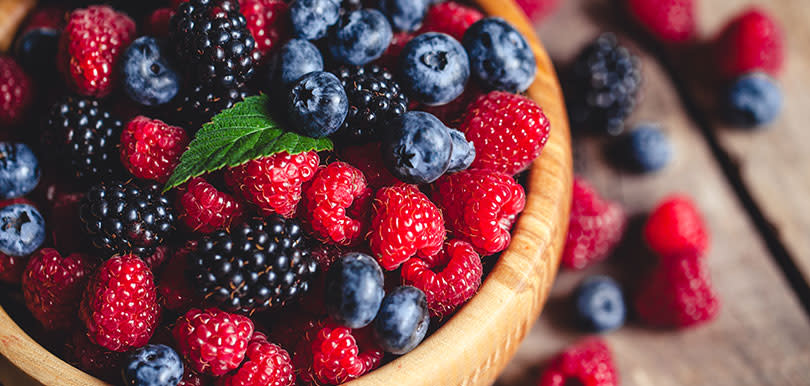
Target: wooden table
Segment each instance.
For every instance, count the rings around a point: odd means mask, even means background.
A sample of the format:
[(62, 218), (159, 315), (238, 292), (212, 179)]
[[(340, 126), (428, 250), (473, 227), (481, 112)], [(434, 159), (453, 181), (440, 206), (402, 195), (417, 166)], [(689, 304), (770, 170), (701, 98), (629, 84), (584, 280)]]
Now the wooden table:
[(612, 31), (643, 60), (643, 101), (629, 122), (661, 122), (675, 145), (675, 160), (662, 172), (651, 175), (633, 175), (612, 166), (605, 155), (611, 139), (599, 138), (574, 138), (576, 172), (590, 180), (605, 196), (621, 201), (633, 216), (626, 239), (611, 260), (583, 272), (561, 271), (545, 310), (497, 385), (533, 385), (545, 359), (584, 335), (571, 325), (569, 303), (573, 288), (586, 276), (603, 272), (620, 280), (626, 289), (632, 289), (642, 271), (655, 258), (645, 251), (639, 232), (645, 216), (661, 198), (676, 191), (691, 194), (704, 213), (712, 231), (712, 247), (708, 259), (715, 286), (722, 299), (721, 315), (712, 323), (687, 331), (650, 330), (634, 320), (618, 331), (604, 335), (615, 355), (623, 385), (810, 385), (810, 286), (810, 150), (810, 72), (810, 45), (810, 7), (806, 0), (700, 0), (699, 23), (701, 37), (713, 37), (727, 20), (751, 4), (759, 4), (776, 16), (785, 28), (788, 57), (780, 82), (784, 89), (786, 106), (781, 118), (767, 131), (753, 132), (727, 127), (715, 117), (712, 91), (701, 79), (701, 69), (710, 66), (704, 50), (676, 50), (664, 48), (643, 35), (626, 18), (615, 0), (563, 0), (560, 9), (538, 28), (539, 36), (560, 69), (601, 32)]

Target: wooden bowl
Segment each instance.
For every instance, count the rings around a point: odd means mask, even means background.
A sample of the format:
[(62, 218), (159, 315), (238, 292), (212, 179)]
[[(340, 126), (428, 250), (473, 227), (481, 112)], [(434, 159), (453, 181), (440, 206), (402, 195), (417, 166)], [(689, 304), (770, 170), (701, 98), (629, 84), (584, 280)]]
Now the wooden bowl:
[[(551, 123), (551, 135), (543, 153), (533, 165), (528, 179), (527, 206), (514, 228), (512, 242), (474, 297), (437, 331), (413, 351), (350, 383), (351, 386), (416, 385), (486, 385), (492, 383), (513, 355), (521, 341), (540, 313), (554, 279), (565, 240), (569, 217), (572, 181), (572, 163), (569, 129), (561, 90), (551, 61), (539, 42), (527, 18), (512, 0), (474, 0), (486, 14), (504, 18), (515, 26), (527, 37), (537, 57), (538, 75), (527, 94), (543, 108)], [(10, 363), (0, 359), (0, 383), (10, 385), (41, 384), (57, 386), (105, 385), (101, 381), (71, 366), (49, 352), (32, 339), (0, 307), (0, 352)], [(15, 12), (0, 12), (0, 30), (15, 30), (20, 18)], [(11, 4), (19, 0), (0, 0), (0, 10), (15, 9)], [(22, 0), (19, 4), (30, 9), (31, 0)], [(0, 42), (9, 41), (0, 36)]]

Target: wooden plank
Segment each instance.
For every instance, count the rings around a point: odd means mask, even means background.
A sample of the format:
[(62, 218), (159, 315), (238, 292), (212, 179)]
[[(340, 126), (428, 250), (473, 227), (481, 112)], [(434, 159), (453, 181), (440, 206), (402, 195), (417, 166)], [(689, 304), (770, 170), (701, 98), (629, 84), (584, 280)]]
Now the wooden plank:
[[(642, 55), (645, 81), (644, 100), (630, 122), (653, 121), (662, 123), (673, 141), (676, 151), (674, 163), (659, 174), (644, 176), (629, 174), (612, 167), (603, 154), (609, 140), (592, 138), (576, 139), (580, 170), (605, 196), (622, 201), (634, 218), (622, 247), (609, 261), (582, 272), (562, 271), (542, 315), (511, 364), (502, 375), (497, 385), (533, 385), (543, 362), (560, 349), (583, 336), (570, 319), (571, 291), (585, 276), (598, 273), (609, 273), (630, 289), (638, 280), (639, 272), (654, 259), (645, 252), (640, 239), (640, 229), (644, 215), (663, 197), (675, 191), (689, 193), (702, 209), (712, 231), (713, 245), (708, 259), (715, 286), (722, 300), (721, 312), (717, 320), (694, 329), (682, 331), (650, 330), (634, 320), (618, 331), (605, 335), (614, 353), (624, 385), (799, 385), (808, 383), (807, 370), (810, 366), (810, 343), (807, 339), (810, 323), (725, 180), (700, 132), (688, 118), (669, 79), (659, 65), (648, 56)], [(540, 29), (541, 37), (553, 59), (562, 64), (571, 60), (581, 47), (603, 31), (622, 32), (621, 20), (612, 16), (615, 12), (607, 0), (567, 0), (558, 13)], [(620, 34), (624, 43), (628, 38)]]

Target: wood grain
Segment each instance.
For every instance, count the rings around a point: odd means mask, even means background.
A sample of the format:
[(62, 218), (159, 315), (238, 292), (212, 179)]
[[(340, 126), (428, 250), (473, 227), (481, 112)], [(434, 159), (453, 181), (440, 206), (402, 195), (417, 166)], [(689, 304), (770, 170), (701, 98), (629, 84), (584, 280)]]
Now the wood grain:
[(10, 48), (18, 28), (27, 15), (33, 8), (37, 0), (0, 0), (0, 53), (4, 53)]

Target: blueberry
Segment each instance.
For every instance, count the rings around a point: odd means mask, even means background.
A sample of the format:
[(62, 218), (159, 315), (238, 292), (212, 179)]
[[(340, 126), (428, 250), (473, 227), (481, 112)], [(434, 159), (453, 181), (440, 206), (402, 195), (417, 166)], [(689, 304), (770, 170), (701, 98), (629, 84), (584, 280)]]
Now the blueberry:
[(288, 86), (294, 83), (303, 76), (313, 72), (324, 70), (324, 62), (321, 53), (316, 46), (304, 39), (292, 39), (285, 44), (280, 50), (278, 54), (278, 63), (277, 63), (280, 81), (284, 86)]
[(18, 38), (15, 44), (15, 54), (18, 62), (28, 73), (43, 76), (57, 75), (56, 66), (55, 67), (60, 31), (52, 28), (37, 28), (27, 31)]
[(659, 127), (652, 125), (641, 125), (628, 134), (626, 146), (627, 153), (634, 169), (643, 172), (651, 172), (659, 170), (665, 167), (672, 157), (672, 146), (667, 136), (661, 131)]
[(385, 293), (383, 286), (384, 282), (383, 273), (375, 259), (365, 254), (356, 252), (346, 254), (331, 266), (326, 278), (326, 307), (329, 314), (335, 321), (351, 328), (361, 328), (371, 323), (377, 314)]
[(14, 143), (0, 142), (0, 199), (10, 199), (24, 196), (33, 190), (39, 182), (41, 174), (41, 170), (37, 158), (29, 147), (22, 143)]
[(128, 354), (124, 367), (122, 369), (122, 376), (124, 381), (124, 385), (139, 386), (176, 386), (181, 380), (184, 373), (184, 365), (179, 355), (171, 348), (165, 345), (159, 344), (150, 344), (137, 349)]
[(626, 317), (626, 309), (621, 289), (613, 279), (605, 276), (593, 276), (582, 282), (575, 291), (576, 311), (579, 320), (589, 331), (602, 332), (617, 329), (623, 325)]
[(123, 54), (121, 60), (124, 91), (132, 100), (146, 106), (153, 106), (166, 104), (176, 96), (179, 90), (180, 84), (179, 74), (174, 70), (168, 61), (168, 55), (167, 46), (153, 37), (144, 36), (133, 41)]
[(38, 249), (44, 241), (45, 237), (45, 223), (43, 218), (36, 208), (26, 204), (13, 204), (0, 209), (0, 253), (13, 256), (25, 256), (29, 255)]
[(744, 127), (753, 128), (771, 123), (780, 113), (783, 103), (783, 96), (779, 85), (768, 75), (761, 73), (752, 73), (743, 76), (734, 81), (727, 91), (725, 97), (725, 114), (731, 123)]
[(412, 98), (426, 105), (440, 105), (445, 104), (453, 100), (463, 92), (470, 74), (469, 61), (467, 53), (458, 41), (446, 34), (430, 32), (417, 36), (406, 45), (400, 57), (403, 87)]
[(383, 139), (381, 149), (383, 158), (388, 168), (394, 176), (405, 182), (415, 184), (431, 183), (445, 173), (450, 165), (453, 143), (449, 129), (438, 118), (426, 112), (412, 111), (404, 114), (392, 120), (389, 124)]
[(447, 171), (452, 173), (466, 170), (471, 165), (475, 158), (476, 153), (473, 143), (466, 140), (464, 133), (454, 129), (450, 129), (449, 131), (453, 144), (451, 155), (450, 164)]
[(427, 332), (430, 321), (425, 294), (420, 289), (410, 286), (400, 286), (395, 289), (385, 296), (377, 316), (373, 324), (375, 340), (386, 352), (399, 355), (404, 354), (414, 349), (424, 338)]
[(333, 58), (342, 63), (360, 66), (364, 65), (380, 57), (386, 51), (393, 37), (393, 32), (390, 24), (383, 14), (373, 9), (364, 9), (348, 13), (330, 33), (328, 42), (329, 50)]
[(463, 39), (463, 44), (469, 55), (471, 71), (476, 78), (489, 89), (501, 90), (509, 92), (523, 92), (530, 86), (535, 77), (537, 69), (535, 56), (524, 36), (511, 25), (501, 18), (489, 17), (478, 21), (465, 32)]
[(394, 29), (401, 31), (415, 31), (421, 26), (426, 13), (430, 4), (430, 0), (379, 0), (379, 8), (389, 19)]
[(293, 36), (308, 40), (316, 40), (325, 37), (330, 26), (334, 25), (338, 21), (340, 14), (340, 1), (336, 0), (295, 0), (290, 6), (290, 17), (292, 22)]
[(325, 137), (336, 131), (342, 124), (348, 112), (348, 99), (340, 80), (332, 73), (319, 71), (310, 73), (302, 77), (294, 86), (290, 92), (288, 108), (289, 116), (294, 126), (301, 134), (312, 137)]

